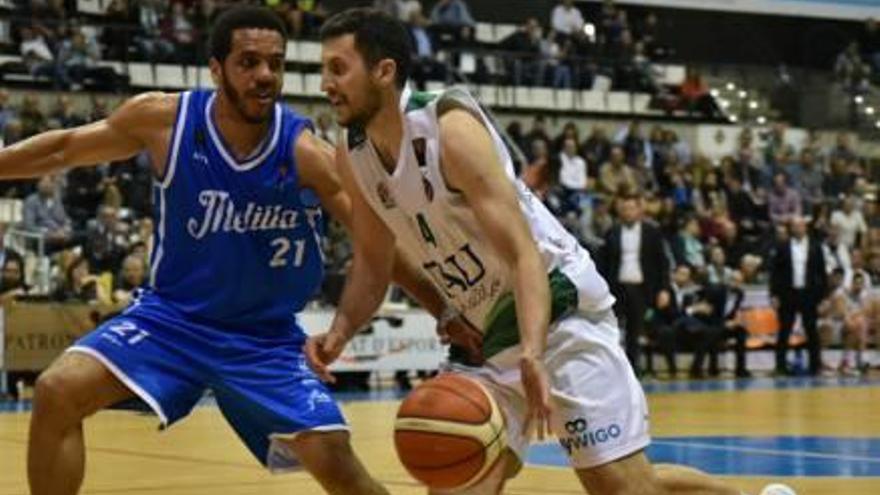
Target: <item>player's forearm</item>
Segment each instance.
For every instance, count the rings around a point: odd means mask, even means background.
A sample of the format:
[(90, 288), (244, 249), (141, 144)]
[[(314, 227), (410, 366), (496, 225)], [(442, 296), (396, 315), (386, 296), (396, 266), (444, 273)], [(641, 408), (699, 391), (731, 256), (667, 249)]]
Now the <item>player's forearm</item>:
[(514, 268), (515, 278), (515, 297), (520, 336), (524, 356), (539, 358), (543, 356), (546, 346), (548, 328), (550, 323), (551, 299), (549, 283), (546, 270), (538, 253), (520, 255)]
[(330, 331), (338, 333), (348, 341), (362, 328), (368, 323), (383, 301), (389, 286), (391, 266), (383, 267), (372, 266), (367, 260), (359, 260), (356, 256), (350, 272), (335, 316)]
[(0, 179), (16, 179), (37, 177), (59, 171), (72, 164), (65, 163), (65, 156), (63, 152), (70, 138), (70, 132), (66, 130), (53, 130), (32, 137), (0, 150)]

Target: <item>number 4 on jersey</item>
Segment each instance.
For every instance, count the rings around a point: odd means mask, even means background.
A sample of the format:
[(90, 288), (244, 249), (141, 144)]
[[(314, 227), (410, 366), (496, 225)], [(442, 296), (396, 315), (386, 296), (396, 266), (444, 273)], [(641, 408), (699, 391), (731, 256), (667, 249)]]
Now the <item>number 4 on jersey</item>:
[(435, 247), (437, 247), (436, 239), (425, 217), (422, 213), (417, 213), (416, 216), (417, 221), (422, 236), (425, 242), (431, 244)]

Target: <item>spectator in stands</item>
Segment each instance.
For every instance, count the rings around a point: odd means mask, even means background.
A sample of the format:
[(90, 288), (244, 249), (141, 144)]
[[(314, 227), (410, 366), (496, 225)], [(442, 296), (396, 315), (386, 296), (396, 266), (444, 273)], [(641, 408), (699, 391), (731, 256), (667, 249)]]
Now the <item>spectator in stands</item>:
[(2, 276), (0, 276), (0, 305), (4, 305), (12, 301), (21, 296), (27, 295), (30, 289), (25, 280), (23, 259), (19, 258), (7, 257), (0, 265), (2, 268)]
[(776, 345), (776, 374), (787, 375), (791, 373), (786, 362), (789, 338), (792, 331), (796, 315), (800, 314), (803, 327), (805, 331), (809, 353), (809, 373), (815, 376), (821, 369), (821, 347), (817, 330), (817, 307), (825, 296), (827, 287), (827, 272), (825, 268), (823, 252), (820, 243), (808, 235), (806, 222), (803, 217), (795, 216), (790, 219), (789, 240), (781, 242), (777, 245), (771, 266), (770, 292), (773, 305), (779, 315), (780, 329)]
[(432, 9), (430, 15), (431, 23), (438, 26), (453, 27), (458, 28), (475, 26), (476, 22), (471, 14), (467, 3), (463, 0), (438, 0)]
[(666, 359), (670, 376), (674, 377), (677, 373), (675, 354), (678, 349), (693, 349), (694, 355), (689, 376), (698, 379), (704, 376), (703, 364), (707, 353), (716, 348), (722, 334), (722, 329), (707, 324), (715, 309), (705, 298), (701, 287), (693, 281), (691, 268), (686, 263), (676, 267), (673, 273), (671, 283), (657, 294), (653, 320), (655, 339)]
[(47, 123), (46, 118), (43, 112), (40, 108), (39, 100), (35, 94), (27, 94), (23, 99), (19, 114), (22, 127), (22, 138), (26, 138), (41, 132), (47, 129)]
[(551, 25), (552, 31), (564, 37), (570, 37), (583, 30), (585, 23), (582, 13), (574, 4), (574, 0), (563, 0), (552, 9), (551, 20)]
[(199, 47), (197, 43), (199, 39), (194, 25), (194, 21), (183, 3), (174, 1), (171, 5), (171, 10), (164, 18), (161, 25), (162, 36), (166, 42), (171, 43), (174, 47), (175, 58), (177, 62), (185, 64), (194, 64), (200, 58), (198, 53)]
[(608, 162), (602, 165), (599, 172), (599, 190), (612, 197), (618, 195), (625, 189), (629, 191), (638, 191), (638, 181), (633, 169), (625, 163), (624, 147), (614, 144), (611, 149)]
[(867, 269), (865, 255), (865, 251), (859, 248), (851, 250), (851, 269), (849, 272), (845, 272), (843, 286), (847, 288), (851, 286), (856, 275), (861, 275), (864, 279), (864, 285), (869, 290), (873, 289), (870, 273)]
[(55, 108), (50, 115), (50, 119), (56, 122), (58, 127), (65, 129), (79, 126), (86, 123), (86, 119), (74, 109), (73, 102), (67, 94), (58, 95)]
[(757, 207), (751, 195), (743, 188), (743, 184), (741, 179), (737, 174), (733, 174), (727, 177), (727, 199), (728, 211), (732, 220), (740, 225), (741, 229), (748, 232), (754, 231), (757, 227), (758, 216), (757, 213)]
[(870, 257), (868, 263), (867, 270), (869, 274), (870, 278), (870, 282), (873, 287), (880, 287), (880, 248), (876, 248), (870, 252)]
[(680, 218), (678, 234), (671, 240), (671, 248), (676, 265), (687, 265), (693, 270), (699, 273), (704, 272), (707, 264), (704, 244), (700, 238), (700, 227), (698, 218), (692, 214), (688, 214)]
[(829, 160), (833, 161), (841, 157), (846, 163), (857, 161), (858, 157), (852, 146), (849, 135), (844, 132), (842, 132), (838, 134), (837, 133), (835, 145), (829, 152)]
[(50, 31), (37, 23), (30, 27), (21, 27), (20, 32), (21, 40), (19, 50), (22, 60), (30, 74), (35, 77), (43, 77), (48, 78), (58, 90), (61, 86), (62, 80), (58, 70), (59, 68), (48, 40), (52, 38)]
[(98, 209), (97, 218), (90, 222), (86, 230), (84, 250), (92, 268), (96, 273), (110, 272), (115, 273), (118, 269), (128, 249), (128, 226), (119, 220), (119, 213), (116, 207), (104, 205)]
[(17, 118), (17, 113), (9, 102), (9, 94), (6, 89), (0, 88), (0, 146), (3, 146), (3, 142), (4, 140), (6, 127), (9, 122)]
[(659, 291), (668, 284), (668, 264), (664, 249), (665, 245), (661, 232), (653, 222), (644, 219), (642, 199), (639, 195), (631, 193), (618, 196), (615, 202), (619, 221), (605, 236), (605, 242), (598, 261), (599, 268), (616, 298), (615, 313), (623, 320), (625, 329), (625, 349), (631, 365), (637, 374), (641, 374), (640, 351), (640, 338), (644, 336), (644, 324), (647, 312), (655, 300)]
[(621, 144), (624, 151), (626, 163), (634, 168), (640, 163), (645, 167), (637, 168), (637, 172), (641, 174), (644, 169), (652, 169), (653, 154), (650, 143), (644, 136), (641, 124), (639, 120), (633, 120), (625, 127), (620, 129), (615, 137), (614, 141)]
[(14, 259), (19, 261), (23, 267), (23, 259), (20, 253), (19, 253), (13, 249), (6, 246), (6, 236), (9, 225), (5, 222), (0, 222), (0, 266), (4, 266), (4, 263), (8, 260)]
[(321, 0), (296, 0), (289, 14), (291, 30), (291, 36), (296, 37), (308, 36), (317, 33), (324, 21), (327, 17), (328, 13)]
[[(555, 152), (562, 152), (564, 147), (565, 141), (568, 139), (574, 139), (575, 143), (580, 143), (578, 126), (572, 121), (567, 121), (564, 126), (561, 133), (555, 137), (552, 143), (552, 150)], [(577, 150), (577, 145), (575, 147)]]
[(573, 84), (573, 70), (570, 62), (572, 46), (572, 42), (551, 32), (541, 42), (541, 59), (549, 73), (552, 87), (557, 88), (571, 88)]
[(599, 174), (600, 166), (609, 160), (611, 151), (611, 143), (604, 128), (598, 125), (593, 127), (590, 135), (583, 143), (581, 147), (584, 156), (588, 166), (588, 175), (592, 178), (598, 178)]
[(551, 146), (551, 141), (546, 129), (546, 118), (542, 115), (536, 115), (533, 120), (531, 129), (526, 135), (526, 139), (529, 149), (534, 141), (539, 139), (545, 141), (546, 144), (549, 150)]
[(537, 140), (532, 143), (532, 149), (530, 154), (532, 158), (530, 162), (522, 172), (522, 180), (542, 201), (546, 200), (549, 191), (554, 183), (552, 175), (552, 170), (550, 154), (545, 141)]
[(566, 137), (562, 149), (557, 156), (560, 164), (558, 182), (563, 190), (567, 202), (580, 211), (589, 201), (588, 187), (589, 183), (586, 161), (577, 153), (577, 141), (575, 137)]
[(830, 221), (832, 225), (837, 227), (839, 231), (841, 243), (851, 250), (861, 245), (867, 232), (867, 225), (864, 217), (860, 209), (856, 208), (856, 204), (855, 199), (850, 195), (846, 195), (841, 202), (841, 206), (832, 213)]
[(712, 285), (722, 285), (731, 286), (739, 283), (739, 275), (736, 270), (727, 265), (726, 255), (723, 247), (719, 245), (715, 245), (710, 248), (709, 263), (706, 270), (707, 274), (707, 282)]
[(58, 63), (61, 67), (60, 73), (64, 83), (70, 89), (74, 91), (80, 91), (86, 78), (95, 67), (100, 59), (100, 48), (94, 40), (88, 41), (81, 31), (77, 30), (72, 33), (70, 38), (62, 40), (59, 46)]
[(779, 172), (774, 175), (773, 180), (773, 187), (770, 192), (768, 198), (768, 210), (771, 221), (777, 224), (783, 224), (788, 222), (791, 218), (801, 215), (803, 210), (803, 203), (800, 196), (797, 191), (788, 184), (788, 179), (785, 173)]
[(94, 304), (99, 303), (108, 303), (110, 299), (99, 277), (91, 273), (88, 260), (84, 257), (76, 257), (69, 264), (64, 272), (64, 279), (54, 294), (54, 299), (61, 302), (78, 302)]
[(504, 57), (504, 63), (507, 71), (511, 76), (513, 85), (517, 86), (526, 85), (541, 85), (544, 81), (544, 64), (541, 55), (543, 35), (541, 26), (537, 19), (531, 17), (515, 31), (499, 42), (500, 49), (511, 53), (509, 57)]
[(835, 198), (848, 193), (852, 190), (855, 180), (848, 167), (848, 161), (841, 156), (835, 156), (832, 151), (830, 166), (830, 174), (826, 176), (824, 181), (825, 195), (831, 197)]
[(127, 60), (129, 47), (133, 45), (134, 39), (133, 35), (138, 26), (137, 14), (128, 0), (111, 0), (105, 11), (105, 19), (109, 22), (103, 29), (101, 41), (106, 50), (107, 58), (111, 60)]
[(799, 162), (792, 163), (785, 170), (792, 182), (792, 186), (797, 190), (804, 202), (804, 207), (805, 211), (812, 211), (813, 207), (822, 201), (823, 195), (824, 179), (824, 175), (820, 167), (816, 162), (814, 151), (810, 148), (806, 147), (801, 151)]
[(40, 179), (37, 186), (37, 191), (26, 198), (23, 205), (23, 219), (22, 224), (25, 230), (43, 234), (48, 248), (53, 249), (67, 247), (73, 239), (72, 224), (62, 202), (56, 176), (48, 175)]
[(827, 230), (825, 239), (822, 245), (826, 271), (829, 275), (836, 270), (839, 269), (846, 273), (852, 273), (852, 266), (850, 250), (845, 244), (840, 241), (840, 227), (836, 225), (830, 225)]
[(107, 167), (101, 166), (73, 169), (67, 173), (64, 200), (65, 209), (75, 225), (81, 228), (85, 225), (87, 221), (93, 218), (100, 204), (104, 202), (109, 188), (115, 187), (115, 178), (107, 175)]
[(859, 43), (854, 41), (847, 45), (846, 49), (838, 55), (835, 61), (833, 70), (837, 79), (847, 90), (857, 94), (865, 91), (869, 86), (870, 67), (861, 57)]
[(419, 89), (424, 90), (427, 80), (446, 80), (446, 66), (438, 61), (435, 53), (434, 42), (428, 28), (428, 21), (420, 10), (415, 10), (408, 21), (407, 26), (413, 45), (413, 55), (412, 78)]
[[(857, 375), (866, 373), (869, 367), (864, 360), (864, 355), (867, 345), (869, 325), (877, 322), (877, 296), (872, 295), (866, 285), (866, 276), (862, 273), (855, 273), (851, 285), (841, 287), (836, 293), (833, 300), (834, 313), (843, 320), (844, 342), (844, 354), (839, 366), (840, 373), (847, 375)], [(855, 353), (855, 368), (851, 367), (853, 353)]]
[(383, 11), (395, 17), (402, 22), (406, 22), (408, 21), (413, 10), (418, 10), (422, 11), (421, 3), (417, 0), (374, 0), (373, 7)]
[(135, 255), (129, 255), (123, 260), (121, 269), (118, 275), (114, 279), (114, 284), (112, 296), (112, 301), (117, 308), (121, 309), (127, 306), (132, 301), (135, 291), (142, 286), (146, 281), (146, 265), (143, 257)]
[(176, 50), (173, 42), (162, 37), (162, 21), (167, 4), (166, 0), (138, 0), (137, 5), (140, 30), (136, 36), (135, 41), (140, 50), (143, 57), (149, 62), (156, 63), (169, 60)]

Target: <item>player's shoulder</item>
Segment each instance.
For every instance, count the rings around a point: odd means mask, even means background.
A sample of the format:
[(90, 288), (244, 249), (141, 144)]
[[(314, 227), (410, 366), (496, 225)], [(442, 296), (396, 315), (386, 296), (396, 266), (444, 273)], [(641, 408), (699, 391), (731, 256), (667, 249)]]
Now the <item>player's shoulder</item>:
[(126, 126), (139, 126), (143, 125), (154, 126), (170, 126), (174, 124), (181, 96), (179, 93), (168, 93), (156, 91), (152, 91), (136, 95), (126, 100), (110, 118)]

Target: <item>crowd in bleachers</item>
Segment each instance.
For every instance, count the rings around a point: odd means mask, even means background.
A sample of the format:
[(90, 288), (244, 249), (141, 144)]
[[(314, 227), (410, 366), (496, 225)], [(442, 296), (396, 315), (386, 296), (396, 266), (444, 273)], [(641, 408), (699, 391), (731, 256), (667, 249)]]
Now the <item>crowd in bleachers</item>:
[[(638, 344), (658, 347), (667, 357), (681, 346), (662, 331), (685, 319), (691, 334), (707, 337), (698, 347), (708, 354), (708, 373), (717, 373), (717, 351), (725, 339), (741, 340), (730, 315), (713, 301), (715, 287), (771, 286), (773, 261), (791, 220), (808, 217), (811, 236), (820, 242), (829, 280), (818, 315), (825, 328), (849, 329), (842, 340), (855, 350), (865, 345), (878, 318), (871, 298), (858, 295), (880, 285), (880, 213), (877, 202), (877, 172), (860, 159), (845, 133), (833, 145), (822, 144), (814, 133), (795, 149), (781, 123), (766, 130), (743, 128), (735, 153), (715, 161), (698, 154), (672, 129), (635, 120), (619, 128), (596, 124), (586, 136), (573, 121), (556, 134), (540, 114), (529, 123), (514, 121), (507, 125), (507, 136), (521, 151), (520, 176), (602, 264), (613, 227), (621, 225), (619, 199), (638, 197), (639, 214), (660, 230), (665, 264), (658, 290), (648, 302), (649, 325)], [(35, 290), (58, 300), (81, 300), (122, 308), (146, 276), (151, 238), (151, 173), (148, 156), (142, 155), (120, 164), (105, 164), (35, 181), (0, 182), (0, 197), (22, 200), (22, 218), (15, 230), (40, 236), (39, 251), (30, 237), (15, 247), (51, 256), (52, 284)], [(109, 23), (99, 30), (86, 28), (64, 1), (17, 2), (17, 9), (31, 21), (17, 24), (21, 55), (30, 73), (49, 77), (57, 88), (76, 88), (102, 58), (187, 62), (205, 58), (200, 51), (215, 13), (225, 2), (111, 1), (104, 15)], [(635, 22), (611, 1), (604, 3), (599, 18), (588, 19), (568, 0), (558, 4), (545, 20), (530, 19), (500, 42), (500, 48), (523, 56), (505, 58), (507, 83), (589, 88), (600, 74), (620, 85), (647, 90), (652, 83), (644, 62), (668, 52), (656, 37), (657, 18), (653, 14)], [(410, 26), (422, 78), (451, 79), (450, 65), (436, 56), (438, 49), (476, 47), (476, 23), (463, 0), (441, 0), (427, 11), (418, 0), (376, 0), (375, 5), (397, 15)], [(29, 95), (15, 102), (0, 88), (0, 138), (8, 145), (50, 128), (68, 128), (105, 117), (108, 103), (96, 97), (87, 112), (78, 112), (67, 95), (42, 100)], [(0, 299), (35, 292), (27, 255), (0, 246)], [(318, 1), (268, 2), (285, 18), (293, 36), (312, 36), (326, 14)], [(322, 299), (332, 303), (351, 251), (340, 228), (331, 224), (326, 245), (329, 278)], [(691, 70), (680, 90), (684, 105), (707, 115), (717, 111), (699, 74)], [(329, 141), (336, 138), (333, 122), (324, 114), (316, 119), (318, 134)], [(845, 317), (855, 305), (865, 306), (865, 317), (860, 320)], [(672, 303), (679, 288), (692, 296)]]

